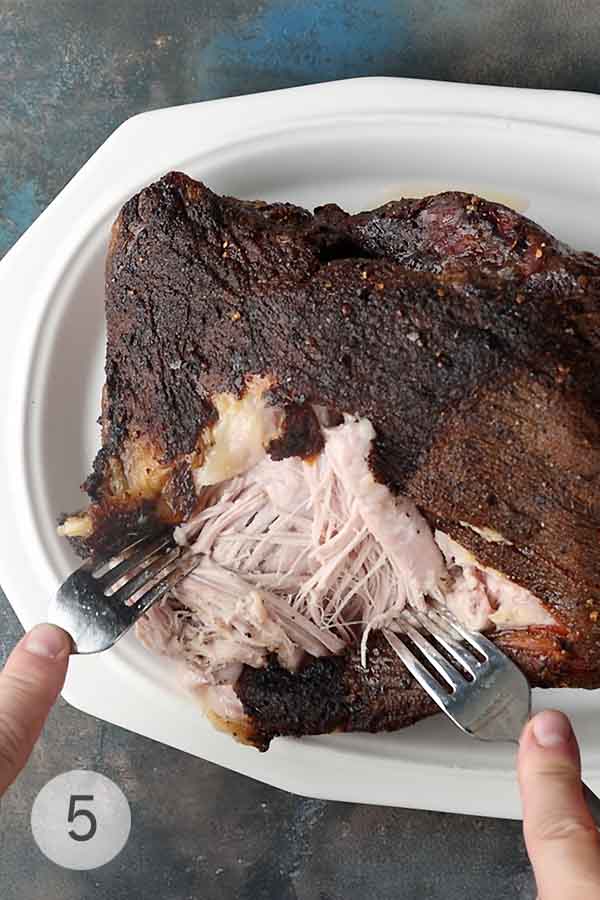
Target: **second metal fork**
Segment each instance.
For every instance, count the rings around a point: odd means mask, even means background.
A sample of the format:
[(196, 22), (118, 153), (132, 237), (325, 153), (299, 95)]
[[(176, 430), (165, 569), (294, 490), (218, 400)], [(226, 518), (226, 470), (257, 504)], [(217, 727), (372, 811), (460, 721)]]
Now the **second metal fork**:
[[(461, 730), (480, 740), (518, 743), (521, 732), (529, 718), (531, 709), (531, 689), (521, 670), (485, 636), (465, 629), (449, 612), (431, 607), (426, 613), (412, 610), (401, 615), (394, 630), (387, 629), (384, 633), (387, 641), (412, 675), (434, 701)], [(584, 796), (596, 824), (600, 826), (600, 799), (583, 783)], [(422, 662), (409, 646), (410, 642), (422, 658)], [(438, 648), (445, 650), (445, 656)]]

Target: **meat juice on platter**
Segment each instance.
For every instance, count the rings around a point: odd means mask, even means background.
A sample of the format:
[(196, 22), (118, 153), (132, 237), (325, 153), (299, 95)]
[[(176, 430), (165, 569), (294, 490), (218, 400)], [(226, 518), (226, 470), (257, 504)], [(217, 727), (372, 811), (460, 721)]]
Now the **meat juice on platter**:
[(184, 684), (200, 696), (212, 720), (263, 750), (274, 736), (357, 730), (395, 730), (437, 711), (388, 645), (386, 631), (401, 630), (400, 612), (442, 603), (471, 628), (483, 630), (519, 664), (533, 686), (600, 687), (600, 383), (595, 370), (600, 341), (600, 258), (570, 248), (513, 209), (470, 193), (449, 191), (419, 198), (392, 200), (374, 210), (351, 215), (332, 203), (310, 212), (294, 205), (220, 197), (182, 173), (172, 172), (126, 203), (113, 227), (106, 267), (107, 375), (102, 401), (102, 444), (85, 487), (91, 501), (85, 510), (65, 518), (59, 529), (82, 555), (107, 552), (166, 524), (176, 527), (177, 540), (201, 553), (195, 571), (138, 623), (137, 634), (148, 648), (179, 661)]

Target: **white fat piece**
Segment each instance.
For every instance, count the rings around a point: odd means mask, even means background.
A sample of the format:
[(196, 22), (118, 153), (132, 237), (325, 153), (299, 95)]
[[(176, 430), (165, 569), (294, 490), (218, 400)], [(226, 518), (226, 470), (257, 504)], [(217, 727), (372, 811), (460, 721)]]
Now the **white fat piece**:
[(489, 543), (497, 543), (509, 545), (513, 543), (496, 530), (486, 526), (485, 527), (477, 526), (460, 520), (459, 524), (465, 528), (469, 529), (477, 534)]
[(221, 393), (215, 397), (214, 404), (218, 413), (218, 420), (214, 425), (206, 429), (203, 438), (203, 445), (207, 448), (203, 465), (194, 470), (194, 480), (198, 494), (204, 486), (219, 484), (247, 471), (264, 456), (266, 447), (280, 432), (283, 416), (282, 410), (267, 403), (265, 396), (273, 382), (265, 377), (254, 377), (248, 380), (246, 392), (239, 398), (230, 393)]

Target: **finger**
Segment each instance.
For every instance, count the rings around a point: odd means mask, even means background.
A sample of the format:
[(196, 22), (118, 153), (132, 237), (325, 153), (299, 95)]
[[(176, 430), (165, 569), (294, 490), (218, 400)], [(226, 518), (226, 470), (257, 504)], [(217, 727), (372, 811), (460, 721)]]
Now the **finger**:
[(0, 797), (13, 781), (25, 764), (42, 728), (46, 718), (62, 687), (65, 679), (71, 645), (70, 637), (62, 630), (54, 626), (44, 624), (35, 627), (20, 641), (11, 654), (0, 677)]
[(595, 825), (583, 799), (579, 750), (568, 719), (561, 713), (549, 710), (536, 715), (525, 728), (520, 743), (518, 765), (519, 779), (523, 805), (525, 842), (534, 869), (540, 900), (597, 900), (600, 895), (600, 841)]

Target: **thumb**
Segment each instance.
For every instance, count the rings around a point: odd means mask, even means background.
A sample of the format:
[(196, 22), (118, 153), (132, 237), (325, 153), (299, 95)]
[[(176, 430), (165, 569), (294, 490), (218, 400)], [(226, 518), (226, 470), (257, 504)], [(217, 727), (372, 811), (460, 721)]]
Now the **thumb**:
[(10, 655), (3, 671), (0, 675), (0, 797), (16, 777), (25, 764), (41, 731), (46, 718), (64, 683), (72, 641), (65, 632), (54, 626), (43, 624), (35, 627), (22, 639)]
[(525, 841), (535, 874), (540, 900), (597, 900), (600, 895), (600, 839), (594, 823), (584, 801), (581, 782), (581, 770), (578, 746), (569, 721), (563, 714), (555, 711), (544, 711), (533, 718), (524, 729), (519, 749), (518, 768), (523, 807)]

